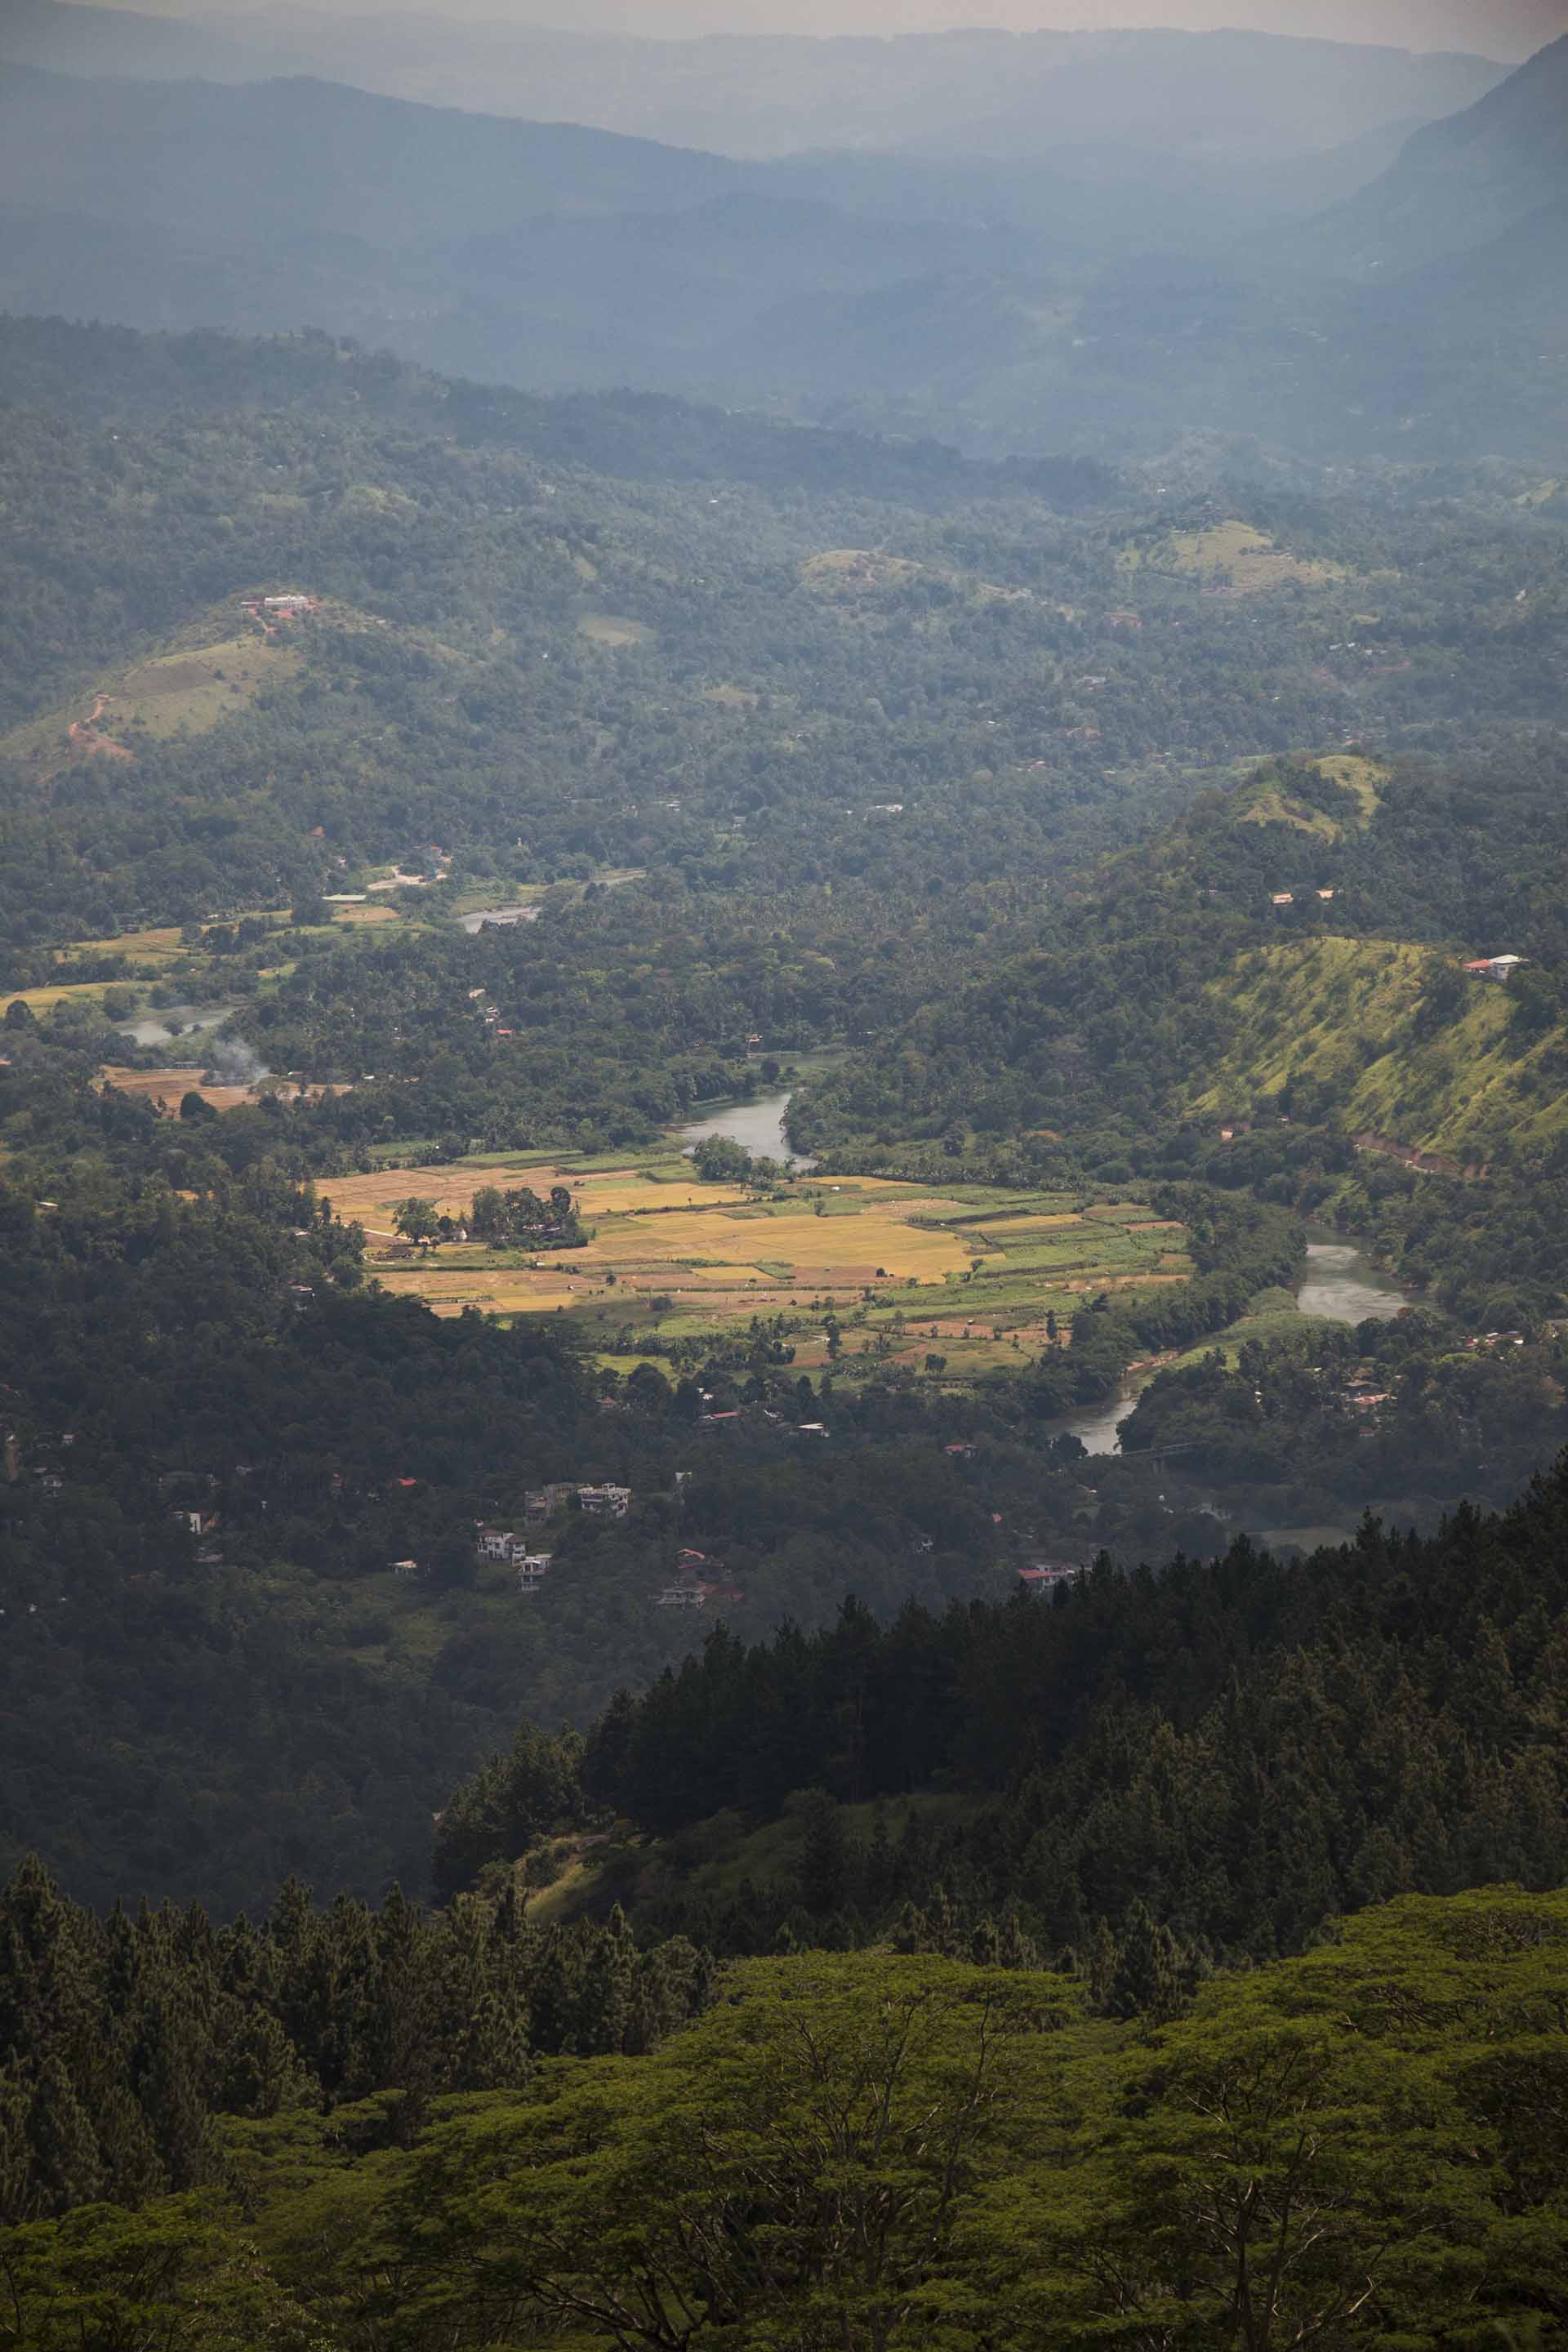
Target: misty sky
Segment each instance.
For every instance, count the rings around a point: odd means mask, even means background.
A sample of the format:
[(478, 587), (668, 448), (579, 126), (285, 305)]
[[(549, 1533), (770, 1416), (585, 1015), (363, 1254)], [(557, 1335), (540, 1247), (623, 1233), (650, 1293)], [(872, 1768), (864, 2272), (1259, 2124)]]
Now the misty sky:
[[(1568, 0), (310, 0), (310, 6), (338, 14), (408, 13), (462, 21), (505, 22), (651, 35), (687, 35), (702, 32), (891, 33), (957, 26), (1137, 26), (1176, 25), (1197, 30), (1229, 26), (1429, 48), (1463, 47), (1502, 58), (1521, 58), (1568, 29)], [(124, 0), (162, 15), (259, 15), (257, 0)]]

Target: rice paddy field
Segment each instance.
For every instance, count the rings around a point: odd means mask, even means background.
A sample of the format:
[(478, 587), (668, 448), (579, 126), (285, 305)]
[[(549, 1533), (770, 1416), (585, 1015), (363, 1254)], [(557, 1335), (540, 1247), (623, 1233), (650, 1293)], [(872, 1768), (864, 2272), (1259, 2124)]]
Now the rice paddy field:
[[(697, 1179), (689, 1160), (675, 1155), (592, 1163), (524, 1154), (478, 1158), (437, 1168), (392, 1166), (330, 1186), (334, 1210), (364, 1224), (369, 1271), (389, 1290), (420, 1297), (440, 1315), (569, 1313), (603, 1360), (626, 1371), (645, 1359), (661, 1362), (669, 1343), (716, 1339), (762, 1320), (795, 1351), (794, 1369), (816, 1375), (829, 1363), (827, 1320), (840, 1327), (835, 1378), (867, 1377), (894, 1362), (924, 1373), (928, 1354), (945, 1359), (938, 1377), (949, 1382), (1024, 1360), (1051, 1344), (1047, 1315), (1064, 1341), (1082, 1299), (1184, 1282), (1191, 1276), (1184, 1234), (1136, 1201), (1100, 1202), (961, 1185), (946, 1192), (878, 1179), (804, 1175), (764, 1197)], [(395, 1235), (396, 1203), (417, 1196), (460, 1223), (479, 1186), (568, 1187), (590, 1239), (585, 1247), (529, 1254), (455, 1243), (416, 1252)]]

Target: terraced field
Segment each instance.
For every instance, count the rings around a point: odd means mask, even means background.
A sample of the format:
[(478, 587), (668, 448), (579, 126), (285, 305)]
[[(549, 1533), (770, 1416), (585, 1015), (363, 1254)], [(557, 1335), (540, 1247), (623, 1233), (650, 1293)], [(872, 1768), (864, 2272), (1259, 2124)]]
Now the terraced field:
[[(1182, 1228), (1159, 1222), (1139, 1202), (1097, 1202), (960, 1185), (948, 1194), (872, 1178), (803, 1177), (765, 1197), (697, 1180), (686, 1159), (649, 1157), (606, 1166), (524, 1154), (479, 1158), (438, 1168), (395, 1167), (331, 1185), (334, 1209), (366, 1226), (371, 1272), (390, 1290), (418, 1296), (445, 1316), (470, 1307), (500, 1315), (571, 1312), (597, 1352), (624, 1370), (679, 1340), (703, 1340), (760, 1318), (794, 1353), (797, 1369), (819, 1372), (830, 1360), (828, 1320), (838, 1326), (837, 1377), (867, 1376), (893, 1361), (923, 1372), (929, 1354), (946, 1360), (937, 1376), (950, 1381), (1024, 1359), (1051, 1344), (1048, 1314), (1063, 1341), (1084, 1297), (1185, 1281), (1191, 1274)], [(510, 1182), (544, 1193), (559, 1182), (571, 1190), (590, 1240), (583, 1249), (499, 1252), (459, 1242), (414, 1253), (395, 1235), (396, 1203), (413, 1195), (461, 1223), (479, 1186)]]

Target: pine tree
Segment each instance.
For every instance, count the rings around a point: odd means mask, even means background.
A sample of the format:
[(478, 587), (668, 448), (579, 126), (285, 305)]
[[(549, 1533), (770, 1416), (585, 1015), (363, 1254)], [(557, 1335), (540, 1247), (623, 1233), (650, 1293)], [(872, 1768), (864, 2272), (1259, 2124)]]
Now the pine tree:
[(1131, 1906), (1120, 1942), (1117, 1963), (1108, 1989), (1106, 2005), (1111, 2014), (1123, 2018), (1140, 2017), (1153, 2024), (1163, 2024), (1178, 2015), (1184, 2003), (1180, 1958), (1175, 1940), (1167, 1927), (1156, 1924), (1140, 1900)]
[(104, 2194), (105, 2178), (97, 2135), (60, 2057), (49, 2057), (41, 2069), (30, 2104), (27, 2124), (31, 2181), (29, 2202), (32, 2214), (59, 2214), (72, 2206), (94, 2201)]

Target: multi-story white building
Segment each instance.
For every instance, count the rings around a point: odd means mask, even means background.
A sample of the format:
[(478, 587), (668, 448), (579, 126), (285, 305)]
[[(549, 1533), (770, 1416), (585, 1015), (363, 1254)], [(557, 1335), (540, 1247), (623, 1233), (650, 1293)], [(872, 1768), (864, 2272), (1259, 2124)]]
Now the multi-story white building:
[(587, 1515), (598, 1517), (623, 1519), (628, 1516), (633, 1492), (628, 1486), (611, 1484), (599, 1486), (582, 1486), (575, 1490), (581, 1509)]

